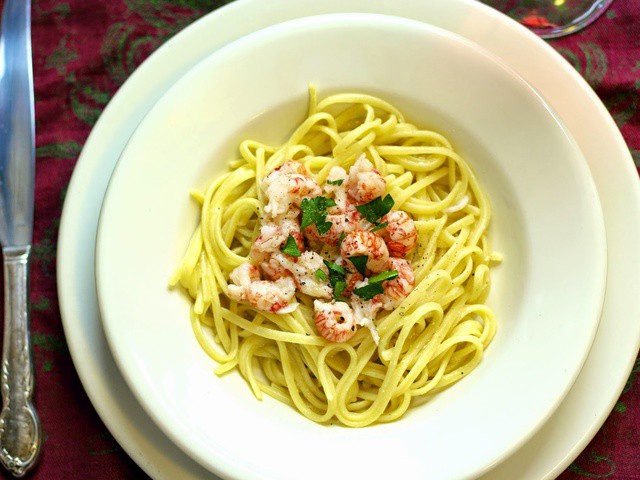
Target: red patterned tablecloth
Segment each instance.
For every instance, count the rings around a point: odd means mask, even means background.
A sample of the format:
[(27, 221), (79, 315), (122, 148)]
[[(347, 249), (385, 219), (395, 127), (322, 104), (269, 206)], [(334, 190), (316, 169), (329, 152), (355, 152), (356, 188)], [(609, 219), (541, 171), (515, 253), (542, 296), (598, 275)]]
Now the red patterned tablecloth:
[[(75, 371), (65, 340), (58, 307), (55, 277), (56, 244), (61, 211), (67, 187), (80, 151), (92, 127), (109, 100), (138, 65), (163, 42), (196, 19), (226, 2), (218, 0), (33, 0), (32, 26), (36, 107), (37, 159), (35, 223), (32, 270), (31, 297), (32, 325), (37, 381), (36, 402), (41, 415), (45, 438), (42, 459), (30, 478), (37, 479), (145, 479), (145, 475), (118, 445), (104, 426), (87, 397)], [(640, 168), (640, 0), (618, 0), (593, 26), (573, 36), (553, 41), (552, 45), (584, 76), (600, 96), (615, 119), (631, 150), (636, 166)], [(581, 455), (561, 476), (562, 480), (594, 478), (640, 479), (640, 360), (636, 360), (633, 370), (622, 395), (602, 429)], [(2, 471), (2, 478), (10, 477)]]

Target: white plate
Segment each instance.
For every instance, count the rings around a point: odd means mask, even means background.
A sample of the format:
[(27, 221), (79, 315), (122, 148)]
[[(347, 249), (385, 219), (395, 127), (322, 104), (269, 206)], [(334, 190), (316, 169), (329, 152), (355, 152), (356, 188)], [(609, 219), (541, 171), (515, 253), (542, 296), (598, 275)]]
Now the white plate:
[[(441, 479), (474, 478), (525, 442), (556, 409), (580, 371), (596, 331), (604, 295), (606, 255), (604, 227), (597, 193), (582, 153), (535, 91), (491, 54), (456, 35), (413, 20), (371, 14), (337, 14), (293, 20), (258, 31), (210, 55), (180, 80), (158, 101), (130, 139), (113, 174), (103, 204), (96, 246), (96, 274), (99, 304), (108, 341), (127, 382), (147, 412), (174, 442), (212, 471), (227, 477), (297, 479), (308, 463), (309, 452), (357, 450), (365, 460), (367, 452), (384, 451), (375, 461), (353, 461), (352, 455), (335, 455), (331, 462), (316, 462), (305, 478), (324, 479), (339, 470), (344, 477), (388, 478), (397, 469), (399, 457), (409, 466), (403, 477)], [(185, 296), (168, 289), (167, 282), (184, 253), (199, 215), (187, 193), (195, 185), (202, 189), (237, 155), (238, 142), (260, 130), (258, 141), (282, 143), (304, 118), (308, 81), (316, 83), (321, 92), (353, 90), (377, 94), (396, 105), (414, 123), (431, 125), (447, 136), (475, 170), (493, 205), (492, 242), (508, 259), (494, 274), (494, 289), (489, 299), (499, 321), (500, 329), (484, 361), (473, 374), (396, 422), (362, 429), (331, 428), (319, 426), (272, 398), (258, 403), (239, 374), (218, 378), (211, 374), (216, 365), (197, 344), (189, 319), (189, 303)], [(248, 431), (269, 432), (269, 441)], [(287, 445), (285, 462), (281, 445)]]
[(451, 0), (375, 2), (368, 0), (281, 0), (277, 3), (258, 0), (242, 0), (209, 15), (174, 37), (133, 74), (110, 103), (89, 138), (77, 165), (67, 196), (60, 232), (58, 257), (59, 293), (67, 340), (79, 375), (96, 409), (120, 444), (139, 465), (155, 479), (207, 479), (213, 477), (185, 455), (163, 435), (137, 403), (120, 374), (106, 345), (98, 314), (93, 270), (95, 237), (99, 211), (108, 180), (119, 156), (134, 129), (159, 97), (188, 69), (215, 49), (234, 39), (270, 24), (307, 15), (348, 11), (358, 11), (401, 15), (425, 21), (461, 34), (498, 54), (539, 90), (562, 117), (583, 150), (592, 171), (603, 207), (609, 247), (608, 289), (600, 325), (592, 350), (583, 370), (570, 393), (548, 423), (521, 449), (487, 475), (487, 479), (538, 479), (555, 477), (579, 454), (605, 420), (628, 377), (640, 340), (640, 305), (633, 299), (640, 286), (638, 275), (640, 234), (640, 190), (629, 152), (613, 121), (597, 97), (584, 81), (555, 51), (520, 26), (483, 5), (465, 0)]

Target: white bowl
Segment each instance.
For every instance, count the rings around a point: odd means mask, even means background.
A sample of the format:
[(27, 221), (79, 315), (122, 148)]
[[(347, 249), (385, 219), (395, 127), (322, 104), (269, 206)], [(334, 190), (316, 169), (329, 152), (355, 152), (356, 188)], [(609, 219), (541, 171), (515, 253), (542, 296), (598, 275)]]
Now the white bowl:
[[(351, 14), (322, 16), (292, 21), (252, 34), (212, 54), (177, 83), (150, 112), (130, 140), (112, 177), (102, 210), (97, 241), (96, 272), (100, 307), (108, 341), (126, 380), (144, 408), (173, 441), (204, 466), (224, 477), (285, 479), (338, 477), (455, 479), (475, 477), (514, 451), (542, 425), (566, 394), (581, 368), (596, 330), (604, 293), (605, 263), (604, 228), (596, 191), (579, 149), (542, 99), (520, 78), (483, 49), (451, 33), (410, 20), (375, 15)], [(216, 378), (214, 362), (198, 347), (188, 320), (189, 301), (181, 294), (167, 289), (167, 280), (182, 256), (199, 216), (187, 193), (193, 186), (203, 188), (223, 169), (244, 137), (275, 143), (282, 142), (304, 116), (308, 82), (316, 82), (321, 94), (350, 90), (377, 94), (397, 105), (414, 123), (443, 132), (474, 168), (494, 207), (490, 237), (494, 246), (505, 254), (505, 263), (493, 271), (494, 285), (488, 302), (498, 315), (499, 331), (480, 366), (470, 376), (393, 423), (358, 429), (316, 425), (276, 400), (256, 401), (238, 373)]]

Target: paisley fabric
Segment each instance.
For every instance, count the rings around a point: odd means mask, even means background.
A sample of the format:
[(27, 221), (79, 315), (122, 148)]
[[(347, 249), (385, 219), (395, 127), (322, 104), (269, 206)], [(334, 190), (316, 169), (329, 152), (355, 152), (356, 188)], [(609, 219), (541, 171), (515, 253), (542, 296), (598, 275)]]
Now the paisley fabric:
[[(215, 0), (33, 0), (33, 45), (36, 105), (37, 159), (35, 225), (32, 270), (31, 309), (37, 380), (36, 399), (46, 437), (43, 456), (31, 479), (145, 479), (145, 475), (123, 451), (108, 432), (90, 403), (77, 376), (66, 344), (59, 313), (55, 277), (56, 244), (61, 211), (68, 183), (83, 144), (108, 101), (138, 65), (167, 39), (198, 18), (227, 2)], [(583, 32), (551, 43), (587, 79), (601, 97), (618, 124), (631, 150), (636, 166), (640, 164), (640, 0), (617, 0), (604, 16)], [(640, 479), (640, 361), (637, 361), (624, 391), (603, 428), (580, 456), (560, 478), (566, 480), (591, 478)], [(2, 478), (10, 477), (2, 471)]]

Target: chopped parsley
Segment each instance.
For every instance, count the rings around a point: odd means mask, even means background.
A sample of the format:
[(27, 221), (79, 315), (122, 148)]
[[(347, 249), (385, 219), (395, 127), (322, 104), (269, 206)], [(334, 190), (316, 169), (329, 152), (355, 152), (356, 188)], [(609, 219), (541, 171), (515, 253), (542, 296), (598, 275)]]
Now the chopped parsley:
[(343, 184), (344, 179), (340, 179), (336, 180), (327, 180), (326, 183), (330, 185), (336, 185), (338, 186)]
[(325, 220), (323, 221), (317, 221), (316, 223), (316, 227), (320, 235), (327, 233), (330, 229), (333, 223)]
[(336, 246), (340, 247), (343, 241), (346, 237), (346, 234), (343, 232), (341, 232), (338, 242), (338, 245)]
[(389, 280), (397, 278), (399, 274), (397, 270), (390, 270), (388, 271), (384, 271), (370, 278), (369, 279), (369, 283), (378, 283)]
[(354, 265), (358, 272), (365, 276), (365, 273), (366, 267), (368, 260), (368, 256), (366, 255), (362, 255), (364, 256), (356, 256), (348, 257), (348, 260)]
[(318, 281), (327, 281), (328, 278), (326, 273), (321, 269), (319, 269), (315, 271), (315, 276)]
[(388, 226), (388, 222), (384, 222), (374, 226), (370, 231), (373, 232), (375, 232), (385, 228)]
[(391, 270), (382, 272), (370, 278), (367, 285), (354, 289), (353, 293), (361, 298), (365, 300), (372, 300), (375, 296), (384, 292), (382, 285), (382, 281), (390, 280), (398, 277), (398, 270)]
[(294, 238), (290, 235), (289, 235), (284, 246), (281, 249), (282, 252), (293, 257), (300, 257), (301, 253), (298, 247)]
[(395, 203), (390, 194), (383, 198), (382, 197), (378, 197), (370, 202), (356, 207), (357, 210), (363, 215), (365, 219), (372, 223), (377, 224), (381, 218), (389, 212)]
[(383, 286), (379, 283), (370, 283), (362, 287), (354, 289), (353, 293), (361, 298), (365, 300), (372, 300), (375, 296), (384, 292)]
[(342, 292), (344, 291), (347, 286), (345, 279), (347, 272), (344, 268), (334, 263), (324, 260), (324, 263), (327, 267), (329, 271), (329, 284), (333, 287), (334, 291), (334, 299), (344, 301), (345, 299), (341, 297)]
[(335, 274), (344, 276), (348, 273), (346, 269), (337, 264), (324, 260), (324, 263), (327, 267), (329, 269), (330, 275)]
[(301, 203), (302, 217), (301, 226), (301, 230), (306, 228), (315, 223), (319, 233), (322, 234), (328, 232), (333, 222), (326, 221), (327, 209), (336, 205), (335, 201), (326, 197), (318, 196), (320, 197), (308, 198), (304, 198)]
[(342, 280), (336, 282), (334, 289), (334, 299), (340, 301), (346, 301), (346, 299), (345, 299), (341, 296), (344, 290), (346, 289), (347, 285), (346, 281)]

